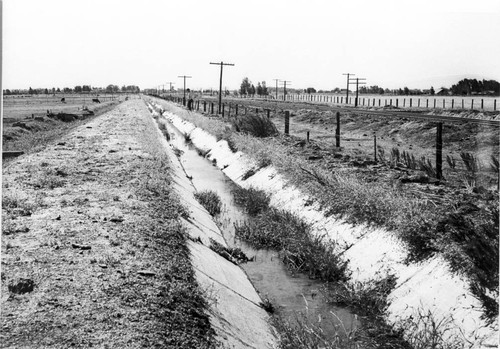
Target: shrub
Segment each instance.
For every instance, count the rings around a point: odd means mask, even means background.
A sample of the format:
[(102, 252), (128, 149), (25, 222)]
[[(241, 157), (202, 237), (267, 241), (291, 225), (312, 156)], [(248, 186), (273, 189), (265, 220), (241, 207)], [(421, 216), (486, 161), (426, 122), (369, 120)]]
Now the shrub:
[(239, 116), (233, 121), (233, 125), (236, 131), (250, 134), (256, 137), (261, 137), (259, 138), (275, 136), (279, 133), (276, 127), (267, 117), (256, 115), (247, 115), (245, 116)]

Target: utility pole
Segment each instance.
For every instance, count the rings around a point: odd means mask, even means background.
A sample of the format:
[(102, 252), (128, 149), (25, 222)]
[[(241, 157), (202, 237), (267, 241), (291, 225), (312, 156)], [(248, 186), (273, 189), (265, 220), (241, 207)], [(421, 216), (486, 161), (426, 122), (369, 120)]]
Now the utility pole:
[(172, 88), (172, 84), (174, 84), (174, 82), (167, 82), (165, 83), (170, 85), (169, 92), (169, 94), (171, 94)]
[(214, 63), (210, 62), (210, 64), (215, 65), (220, 65), (220, 76), (219, 93), (219, 97), (218, 114), (221, 114), (222, 98), (222, 85), (223, 67), (225, 65), (230, 66), (234, 66), (234, 64), (226, 63), (225, 63), (221, 61), (220, 63)]
[(346, 94), (347, 92), (346, 99), (346, 104), (348, 104), (349, 100), (348, 98), (349, 94), (349, 76), (352, 75), (354, 76), (356, 74), (348, 73), (344, 73), (341, 75), (347, 75), (347, 90)]
[(284, 95), (283, 99), (285, 102), (286, 98), (286, 87), (287, 83), (291, 83), (291, 81), (287, 81), (286, 80), (282, 81), (279, 81), (285, 85), (283, 85), (284, 87)]
[(272, 80), (276, 81), (276, 100), (278, 100), (278, 83), (279, 79), (274, 79)]
[(348, 82), (351, 84), (356, 84), (356, 90), (355, 107), (359, 106), (358, 105), (358, 98), (359, 84), (365, 84), (367, 83), (363, 81), (361, 82), (358, 80), (366, 80), (366, 78), (356, 78), (354, 79), (349, 79), (353, 82)]
[(184, 76), (178, 76), (179, 78), (183, 78), (184, 80), (183, 97), (183, 105), (186, 106), (186, 78), (193, 78), (190, 76), (182, 75)]

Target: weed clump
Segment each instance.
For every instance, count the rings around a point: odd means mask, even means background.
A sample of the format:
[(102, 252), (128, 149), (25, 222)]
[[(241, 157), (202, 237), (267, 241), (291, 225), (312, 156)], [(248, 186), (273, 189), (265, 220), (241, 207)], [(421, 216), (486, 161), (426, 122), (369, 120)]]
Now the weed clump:
[(250, 260), (240, 248), (236, 247), (234, 248), (226, 247), (211, 238), (210, 239), (210, 248), (224, 258), (235, 264), (239, 264), (244, 263)]
[(259, 138), (270, 137), (278, 135), (278, 131), (275, 125), (267, 117), (256, 115), (245, 115), (247, 116), (237, 117), (233, 122), (233, 126), (237, 132), (247, 133)]
[(241, 207), (251, 216), (255, 216), (264, 211), (269, 209), (270, 196), (263, 191), (253, 188), (243, 189), (245, 188), (237, 187), (232, 191), (235, 203)]
[(194, 194), (195, 197), (202, 206), (213, 216), (220, 214), (222, 206), (221, 200), (219, 196), (216, 192), (209, 190), (202, 191)]

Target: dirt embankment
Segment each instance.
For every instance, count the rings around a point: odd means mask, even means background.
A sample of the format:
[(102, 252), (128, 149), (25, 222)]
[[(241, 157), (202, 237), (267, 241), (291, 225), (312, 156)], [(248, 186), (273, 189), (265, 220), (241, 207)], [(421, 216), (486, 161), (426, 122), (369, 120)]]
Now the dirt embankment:
[(185, 234), (178, 218), (186, 213), (170, 186), (169, 162), (160, 150), (160, 145), (152, 135), (157, 132), (143, 101), (133, 99), (69, 133), (39, 152), (18, 158), (3, 168), (3, 186), (1, 260), (1, 343), (4, 348), (37, 347), (114, 347), (118, 348), (161, 347), (205, 348), (214, 346), (214, 334), (205, 311), (206, 304), (196, 283), (190, 263)]

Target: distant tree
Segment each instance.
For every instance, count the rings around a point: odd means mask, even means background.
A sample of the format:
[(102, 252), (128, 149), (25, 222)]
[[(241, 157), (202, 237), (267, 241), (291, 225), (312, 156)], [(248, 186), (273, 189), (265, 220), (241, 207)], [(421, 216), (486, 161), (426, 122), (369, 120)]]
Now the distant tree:
[(57, 88), (56, 92), (59, 92), (57, 93), (61, 92), (60, 88)]
[(90, 92), (91, 90), (91, 86), (87, 85), (83, 85), (82, 87), (82, 91), (85, 92)]
[(262, 81), (262, 95), (263, 95), (267, 96), (269, 93), (267, 88), (266, 83), (265, 81)]
[(432, 85), (429, 92), (430, 92), (430, 95), (434, 96), (435, 95), (435, 91)]
[(3, 94), (6, 95), (10, 95), (11, 93), (12, 92), (8, 89), (7, 89), (3, 91)]
[(250, 93), (251, 85), (250, 81), (249, 81), (248, 77), (245, 77), (242, 81), (242, 82), (240, 86), (240, 90), (239, 91), (241, 95), (246, 95)]
[(82, 86), (79, 85), (74, 87), (74, 92), (77, 93), (81, 93), (82, 91)]
[(64, 87), (63, 90), (64, 93), (68, 93), (72, 92), (72, 89), (67, 87)]
[(249, 94), (253, 96), (255, 95), (256, 91), (256, 89), (254, 85), (252, 84), (251, 83)]
[(410, 93), (409, 88), (408, 87), (404, 87), (404, 95), (408, 96)]
[(47, 88), (44, 89), (44, 94), (46, 94), (46, 96), (49, 92)]
[(258, 82), (256, 90), (257, 95), (260, 96), (262, 95), (262, 87), (260, 82)]
[(29, 86), (29, 91), (27, 92), (31, 95), (34, 94), (34, 90), (30, 87)]
[(304, 92), (308, 94), (315, 93), (317, 92), (315, 88), (311, 87), (308, 87)]

